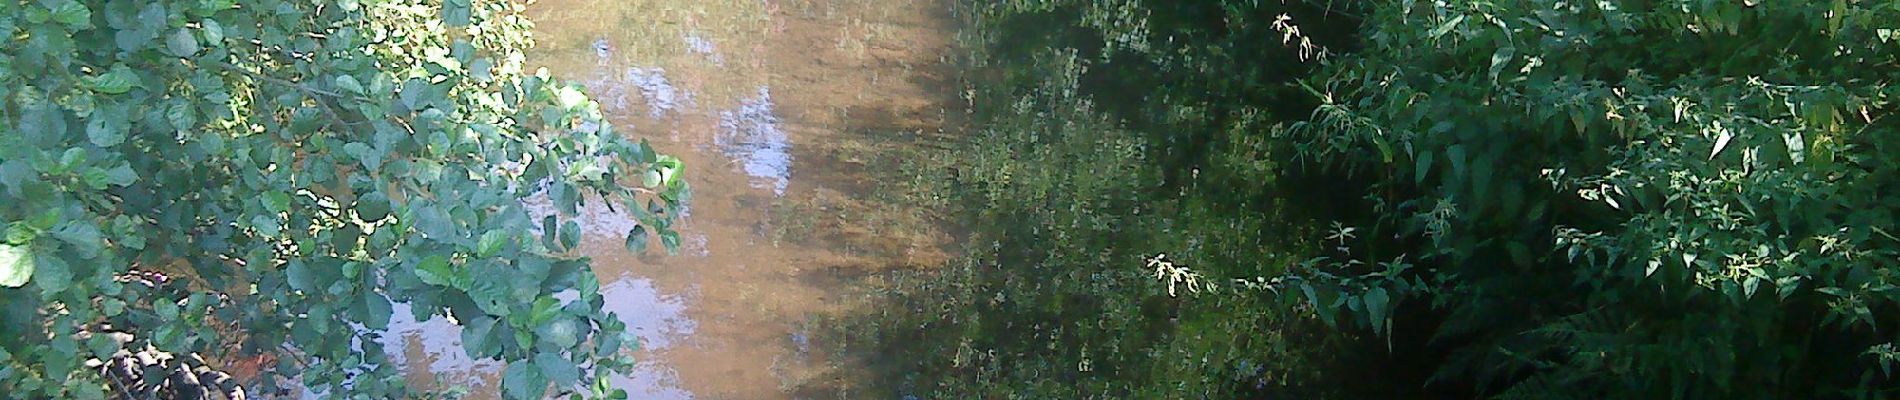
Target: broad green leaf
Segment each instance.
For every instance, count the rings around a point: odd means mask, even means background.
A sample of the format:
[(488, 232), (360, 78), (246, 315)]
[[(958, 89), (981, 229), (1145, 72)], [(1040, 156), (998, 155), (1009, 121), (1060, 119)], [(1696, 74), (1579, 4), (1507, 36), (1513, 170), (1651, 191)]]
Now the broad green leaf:
[(340, 89), (348, 93), (357, 94), (364, 94), (365, 90), (359, 81), (353, 76), (345, 74), (346, 75), (338, 75), (334, 80), (334, 84)]
[(662, 177), (659, 171), (655, 170), (648, 170), (643, 175), (642, 186), (649, 188), (658, 188), (662, 182)]
[(578, 344), (583, 333), (583, 327), (576, 326), (577, 322), (571, 319), (561, 318), (539, 325), (536, 330), (543, 340), (561, 349), (569, 349)]
[(471, 23), (472, 5), (470, 0), (446, 0), (443, 5), (442, 12), (443, 21), (449, 26), (456, 27), (469, 25)]
[(110, 185), (108, 176), (106, 170), (95, 167), (87, 167), (81, 172), (81, 177), (87, 188), (94, 190), (104, 190)]
[(478, 241), (477, 252), (477, 256), (485, 258), (493, 256), (500, 252), (504, 245), (508, 240), (508, 232), (501, 230), (490, 230), (482, 235)]
[(379, 171), (383, 161), (384, 154), (378, 150), (365, 143), (358, 142), (354, 142), (343, 145), (344, 152), (359, 160), (366, 169), (371, 172)]
[(647, 249), (649, 240), (646, 228), (642, 225), (636, 225), (627, 235), (625, 242), (626, 248), (629, 252), (637, 253), (644, 253)]
[(68, 248), (72, 249), (78, 253), (82, 258), (89, 259), (96, 257), (103, 249), (105, 245), (102, 232), (93, 223), (82, 221), (68, 221), (52, 230), (53, 236), (68, 244)]
[(267, 238), (274, 238), (279, 237), (282, 233), (282, 225), (278, 217), (270, 215), (253, 215), (250, 220), (251, 226), (260, 235)]
[(22, 221), (12, 223), (7, 225), (5, 244), (22, 245), (30, 242), (38, 237), (42, 232), (41, 230), (33, 227), (27, 222)]
[(1385, 289), (1380, 287), (1373, 287), (1362, 296), (1373, 331), (1377, 333), (1386, 333), (1386, 323), (1389, 317), (1388, 313), (1390, 299)]
[(172, 55), (179, 57), (192, 57), (201, 50), (198, 40), (189, 29), (180, 28), (167, 37), (167, 48)]
[(671, 229), (664, 229), (659, 232), (662, 246), (669, 255), (676, 255), (680, 246), (680, 240), (679, 233)]
[(479, 82), (489, 82), (493, 80), (493, 61), (488, 58), (478, 58), (471, 62), (468, 66), (470, 77)]
[(115, 64), (105, 73), (88, 78), (89, 86), (95, 91), (107, 94), (122, 94), (129, 91), (138, 84), (136, 74), (126, 64)]
[(371, 329), (382, 330), (388, 328), (393, 311), (391, 303), (383, 295), (372, 290), (365, 290), (362, 295), (365, 314), (361, 320), (365, 326)]
[(494, 328), (497, 321), (493, 318), (484, 316), (466, 320), (461, 333), (461, 337), (465, 353), (472, 358), (491, 358), (500, 353), (502, 349), (500, 342), (496, 340)]
[(546, 390), (547, 384), (547, 379), (542, 373), (540, 368), (535, 368), (532, 363), (524, 361), (510, 363), (503, 373), (502, 388), (508, 398), (515, 399), (537, 399), (542, 397)]
[(215, 19), (207, 18), (200, 21), (200, 23), (203, 28), (204, 38), (207, 43), (214, 47), (222, 47), (225, 36), (223, 26)]
[(1467, 178), (1465, 166), (1468, 160), (1466, 156), (1466, 151), (1463, 145), (1452, 145), (1446, 149), (1447, 161), (1451, 162), (1453, 179), (1462, 180)]
[(391, 206), (387, 197), (380, 192), (372, 192), (359, 198), (355, 206), (355, 210), (359, 218), (366, 222), (374, 222), (382, 220), (388, 216), (390, 212)]
[(549, 352), (543, 352), (535, 355), (534, 362), (540, 369), (542, 374), (550, 378), (556, 387), (562, 388), (571, 387), (577, 384), (579, 380), (579, 370), (574, 363), (557, 353)]
[(287, 265), (285, 275), (288, 284), (292, 289), (309, 292), (317, 289), (316, 275), (306, 263), (300, 260), (290, 260)]
[(50, 254), (35, 254), (35, 267), (32, 278), (33, 284), (41, 288), (42, 292), (48, 294), (62, 292), (71, 287), (75, 274), (71, 267), (66, 260), (58, 256)]
[(35, 262), (31, 253), (31, 246), (26, 244), (18, 245), (0, 244), (0, 286), (17, 288), (25, 285), (35, 272)]
[(112, 147), (124, 142), (128, 128), (125, 122), (126, 116), (115, 107), (96, 110), (88, 119), (86, 132), (89, 142), (99, 147)]
[(570, 220), (565, 222), (560, 230), (559, 239), (563, 249), (573, 249), (577, 247), (581, 238), (581, 233), (579, 224), (576, 221)]
[(84, 29), (92, 27), (91, 21), (92, 13), (85, 5), (73, 0), (56, 1), (51, 8), (52, 20), (65, 25), (70, 29)]
[(281, 191), (269, 191), (262, 194), (261, 201), (264, 208), (268, 211), (274, 213), (283, 213), (289, 210), (291, 199), (289, 194)]
[(446, 257), (442, 255), (434, 255), (424, 259), (415, 267), (416, 275), (423, 283), (438, 286), (451, 286), (457, 274)]
[(119, 342), (108, 335), (96, 335), (86, 340), (85, 344), (93, 357), (101, 360), (110, 359), (118, 351), (122, 348)]
[(169, 321), (179, 320), (180, 309), (179, 305), (174, 301), (157, 301), (151, 306), (159, 319)]
[(530, 324), (539, 325), (547, 323), (550, 319), (559, 314), (561, 310), (559, 301), (550, 296), (543, 296), (536, 299), (530, 311)]
[(133, 170), (129, 164), (122, 164), (114, 168), (105, 171), (108, 184), (121, 187), (133, 185), (139, 178), (137, 172)]

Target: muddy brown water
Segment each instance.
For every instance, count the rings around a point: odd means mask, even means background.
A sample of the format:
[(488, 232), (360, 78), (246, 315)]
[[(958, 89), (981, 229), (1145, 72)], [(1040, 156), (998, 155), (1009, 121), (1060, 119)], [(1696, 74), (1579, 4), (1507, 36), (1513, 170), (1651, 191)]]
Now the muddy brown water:
[[(913, 137), (942, 133), (959, 104), (947, 59), (954, 29), (947, 2), (932, 0), (542, 0), (529, 7), (528, 16), (536, 22), (537, 47), (528, 63), (549, 68), (554, 75), (584, 83), (623, 130), (685, 160), (695, 196), (681, 225), (683, 250), (676, 256), (630, 255), (620, 245), (630, 222), (603, 209), (584, 210), (585, 255), (594, 259), (609, 310), (618, 312), (641, 342), (639, 370), (615, 382), (636, 399), (779, 399), (852, 396), (836, 392), (852, 374), (827, 354), (813, 325), (821, 316), (845, 311), (854, 276), (891, 268), (929, 267), (943, 261), (946, 238), (923, 220), (922, 212), (888, 204), (888, 170)], [(494, 398), (499, 363), (469, 359), (459, 346), (459, 328), (439, 319), (421, 322), (398, 319), (384, 339), (413, 382), (421, 386), (469, 388), (471, 398)]]

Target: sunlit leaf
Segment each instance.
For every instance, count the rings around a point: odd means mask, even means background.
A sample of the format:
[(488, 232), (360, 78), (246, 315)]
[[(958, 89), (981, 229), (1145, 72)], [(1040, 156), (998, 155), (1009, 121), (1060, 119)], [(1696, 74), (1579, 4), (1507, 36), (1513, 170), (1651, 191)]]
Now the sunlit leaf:
[(0, 244), (0, 286), (9, 287), (20, 287), (26, 284), (32, 276), (35, 270), (35, 263), (31, 254), (31, 248), (27, 245), (18, 245)]

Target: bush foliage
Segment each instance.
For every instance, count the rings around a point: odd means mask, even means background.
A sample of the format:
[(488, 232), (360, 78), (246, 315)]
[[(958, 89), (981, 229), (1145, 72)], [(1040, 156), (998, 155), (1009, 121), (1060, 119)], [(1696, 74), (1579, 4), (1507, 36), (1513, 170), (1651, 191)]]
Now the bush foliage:
[[(0, 216), (6, 235), (0, 246), (0, 392), (16, 397), (98, 398), (132, 384), (106, 381), (85, 363), (151, 347), (177, 355), (200, 354), (229, 361), (262, 353), (275, 361), (252, 390), (273, 396), (279, 386), (298, 386), (340, 397), (413, 396), (375, 338), (389, 323), (396, 305), (406, 303), (416, 319), (453, 318), (470, 356), (507, 362), (502, 386), (511, 397), (538, 398), (549, 388), (595, 397), (612, 396), (604, 377), (627, 366), (623, 321), (601, 309), (598, 282), (585, 260), (568, 255), (580, 236), (570, 217), (582, 201), (606, 201), (638, 211), (641, 219), (627, 245), (644, 250), (649, 236), (670, 250), (678, 243), (668, 221), (687, 193), (678, 161), (620, 137), (579, 89), (521, 69), (530, 26), (515, 2), (484, 0), (194, 1), (0, 0)], [(542, 190), (561, 215), (532, 219), (520, 200)], [(134, 333), (131, 342), (108, 340), (107, 329)]]

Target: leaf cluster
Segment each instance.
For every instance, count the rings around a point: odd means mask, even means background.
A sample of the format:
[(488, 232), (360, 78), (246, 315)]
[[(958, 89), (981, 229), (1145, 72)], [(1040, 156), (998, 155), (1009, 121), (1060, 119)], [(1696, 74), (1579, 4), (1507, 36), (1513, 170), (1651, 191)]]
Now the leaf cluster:
[[(624, 322), (603, 310), (598, 280), (577, 248), (576, 207), (598, 200), (636, 211), (640, 223), (627, 242), (642, 252), (649, 234), (674, 249), (673, 216), (689, 196), (680, 161), (623, 138), (579, 88), (522, 68), (523, 52), (532, 43), (521, 3), (486, 0), (207, 0), (201, 1), (7, 0), (0, 5), (0, 165), (0, 354), (0, 391), (23, 397), (98, 397), (109, 384), (83, 363), (115, 356), (123, 346), (236, 358), (262, 354), (277, 362), (253, 383), (255, 393), (300, 387), (337, 396), (382, 398), (413, 394), (377, 340), (397, 310), (408, 309), (416, 320), (446, 317), (462, 327), (462, 343), (470, 355), (508, 363), (503, 389), (514, 398), (535, 398), (548, 391), (606, 398), (616, 392), (603, 384), (610, 373), (629, 367)], [(86, 339), (88, 332), (107, 326), (137, 333), (129, 344)], [(537, 220), (523, 207), (523, 199), (545, 195), (559, 212)]]

